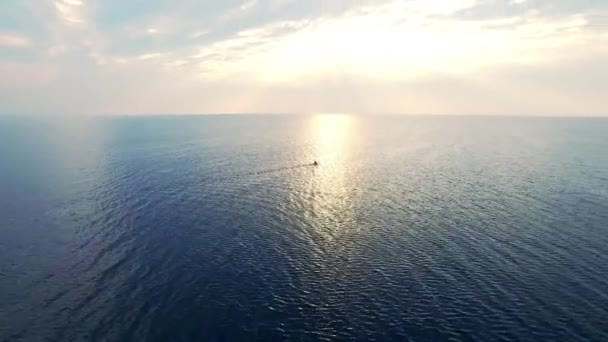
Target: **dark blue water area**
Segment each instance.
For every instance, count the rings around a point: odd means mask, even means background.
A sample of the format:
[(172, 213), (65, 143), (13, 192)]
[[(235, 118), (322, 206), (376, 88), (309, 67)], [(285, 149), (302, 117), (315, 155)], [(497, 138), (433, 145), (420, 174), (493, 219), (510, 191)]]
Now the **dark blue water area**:
[(236, 116), (178, 116), (99, 118), (0, 118), (0, 341), (233, 341), (237, 340), (524, 341), (608, 341), (608, 119), (557, 118), (348, 116)]

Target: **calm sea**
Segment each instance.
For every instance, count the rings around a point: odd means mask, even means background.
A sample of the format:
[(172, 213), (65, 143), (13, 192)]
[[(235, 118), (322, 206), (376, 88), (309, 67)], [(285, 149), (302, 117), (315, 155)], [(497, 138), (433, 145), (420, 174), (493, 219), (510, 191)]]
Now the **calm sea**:
[(0, 341), (130, 341), (345, 340), (608, 341), (608, 119), (440, 117), (273, 116), (258, 115), (40, 119), (0, 117)]

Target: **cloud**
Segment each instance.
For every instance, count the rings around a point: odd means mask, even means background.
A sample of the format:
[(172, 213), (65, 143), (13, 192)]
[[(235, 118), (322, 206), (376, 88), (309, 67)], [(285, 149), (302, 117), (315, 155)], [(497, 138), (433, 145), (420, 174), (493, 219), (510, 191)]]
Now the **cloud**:
[(155, 59), (160, 57), (164, 55), (161, 53), (146, 53), (148, 54), (144, 54), (137, 57), (137, 60), (143, 61), (144, 60)]
[[(608, 91), (607, 80), (593, 75), (604, 75), (606, 68), (599, 61), (608, 56), (607, 2), (603, 1), (535, 0), (409, 0), (357, 1), (229, 0), (221, 2), (182, 0), (169, 3), (162, 0), (127, 2), (115, 0), (15, 0), (21, 6), (13, 11), (16, 24), (0, 34), (1, 70), (32, 71), (21, 86), (3, 83), (0, 91), (5, 94), (22, 92), (28, 83), (44, 89), (33, 94), (33, 103), (13, 102), (12, 107), (64, 112), (77, 104), (99, 113), (164, 112), (257, 112), (326, 111), (480, 113), (600, 113), (607, 104), (600, 93)], [(27, 26), (35, 22), (40, 33)]]
[(443, 6), (433, 2), (418, 3), (394, 1), (377, 6), (368, 6), (347, 12), (339, 16), (305, 20), (277, 22), (238, 32), (231, 37), (202, 47), (189, 58), (197, 60), (201, 78), (211, 80), (235, 78), (269, 82), (293, 82), (328, 72), (347, 75), (352, 78), (366, 76), (388, 81), (395, 81), (403, 78), (420, 77), (428, 73), (441, 72), (456, 74), (470, 73), (504, 63), (540, 63), (573, 48), (581, 48), (585, 51), (596, 49), (588, 43), (599, 36), (588, 30), (586, 14), (575, 14), (565, 17), (544, 17), (534, 12), (511, 18), (495, 18), (473, 22), (455, 19), (449, 16), (475, 4), (470, 1), (452, 1)]
[(19, 34), (11, 33), (6, 33), (0, 32), (0, 47), (15, 48), (27, 48), (31, 46), (30, 40), (26, 37)]
[(251, 8), (257, 4), (257, 0), (251, 0), (242, 4), (239, 8), (243, 11), (245, 11)]
[(78, 0), (55, 0), (54, 5), (57, 11), (58, 15), (67, 25), (80, 24), (84, 22), (85, 18), (83, 2)]
[(578, 1), (564, 0), (514, 0), (510, 1), (500, 0), (478, 0), (471, 6), (455, 13), (455, 17), (460, 19), (479, 20), (484, 20), (524, 15), (527, 13), (535, 13), (547, 17), (559, 17), (570, 16), (576, 14), (588, 14), (608, 11), (608, 3), (602, 0), (582, 0)]

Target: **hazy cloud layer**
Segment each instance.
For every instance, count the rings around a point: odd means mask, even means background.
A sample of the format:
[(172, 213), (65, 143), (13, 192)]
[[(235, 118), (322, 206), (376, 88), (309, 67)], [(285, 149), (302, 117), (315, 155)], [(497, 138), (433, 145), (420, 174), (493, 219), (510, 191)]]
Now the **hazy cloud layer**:
[(528, 0), (323, 1), (267, 0), (194, 1), (130, 0), (13, 0), (0, 3), (0, 114), (130, 114), (137, 113), (312, 112), (514, 114), (547, 115), (608, 115), (608, 66), (608, 1)]

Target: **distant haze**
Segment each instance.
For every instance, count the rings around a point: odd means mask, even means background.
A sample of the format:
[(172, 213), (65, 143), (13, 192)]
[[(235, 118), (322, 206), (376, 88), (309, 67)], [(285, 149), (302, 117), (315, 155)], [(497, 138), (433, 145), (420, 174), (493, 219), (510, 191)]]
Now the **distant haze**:
[(12, 0), (0, 2), (0, 114), (69, 114), (220, 113), (307, 113), (313, 112), (554, 115), (608, 115), (608, 0), (449, 0), (391, 1), (251, 0), (205, 1), (183, 0)]

